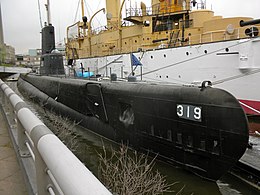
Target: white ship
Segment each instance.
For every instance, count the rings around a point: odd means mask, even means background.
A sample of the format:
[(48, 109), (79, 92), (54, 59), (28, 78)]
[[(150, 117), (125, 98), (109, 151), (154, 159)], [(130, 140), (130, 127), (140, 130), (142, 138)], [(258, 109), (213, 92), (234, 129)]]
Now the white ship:
[[(72, 25), (68, 29), (68, 34), (66, 46), (66, 52), (70, 65), (76, 65), (78, 71), (84, 71), (104, 77), (115, 73), (117, 77), (126, 79), (130, 76), (135, 76), (137, 80), (142, 80), (154, 82), (175, 83), (187, 85), (199, 85), (204, 81), (211, 81), (213, 86), (227, 90), (238, 99), (247, 114), (252, 115), (260, 115), (260, 93), (259, 89), (260, 79), (260, 39), (259, 35), (260, 21), (247, 17), (224, 18), (220, 16), (214, 16), (213, 10), (207, 10), (203, 1), (179, 0), (153, 0), (150, 8), (143, 3), (139, 7), (126, 7), (124, 19), (122, 16), (122, 10), (125, 0), (106, 0), (106, 8), (99, 10), (89, 19), (83, 16), (83, 21)], [(93, 30), (91, 24), (93, 18), (98, 16), (102, 10), (107, 15), (107, 25)]]

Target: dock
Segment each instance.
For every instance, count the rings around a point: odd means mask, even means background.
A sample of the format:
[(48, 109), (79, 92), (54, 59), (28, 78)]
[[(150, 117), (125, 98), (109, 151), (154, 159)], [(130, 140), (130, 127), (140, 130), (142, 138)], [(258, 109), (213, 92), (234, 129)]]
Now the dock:
[(9, 133), (8, 127), (1, 105), (0, 106), (0, 168), (0, 194), (16, 195), (19, 192), (20, 195), (26, 195), (28, 194), (27, 190), (23, 176), (23, 174), (19, 164), (18, 161)]
[(248, 184), (257, 189), (260, 190), (260, 137), (256, 137), (250, 136), (250, 140), (249, 142), (252, 146), (252, 148), (248, 148), (244, 154), (233, 169), (232, 168), (231, 173)]

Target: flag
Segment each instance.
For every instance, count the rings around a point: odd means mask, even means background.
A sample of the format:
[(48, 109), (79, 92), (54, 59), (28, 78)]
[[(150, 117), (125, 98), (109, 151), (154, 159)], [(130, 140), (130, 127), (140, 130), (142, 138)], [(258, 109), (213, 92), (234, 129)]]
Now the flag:
[(134, 54), (131, 54), (131, 58), (132, 62), (131, 61), (132, 65), (133, 66), (142, 66), (142, 64), (137, 58)]

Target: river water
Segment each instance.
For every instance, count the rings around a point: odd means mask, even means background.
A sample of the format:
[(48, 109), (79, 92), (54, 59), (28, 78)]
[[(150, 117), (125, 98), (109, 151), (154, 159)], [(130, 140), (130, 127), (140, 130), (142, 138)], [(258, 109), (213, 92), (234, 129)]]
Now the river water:
[[(234, 176), (228, 173), (224, 175), (221, 179), (216, 182), (210, 182), (200, 178), (189, 172), (182, 169), (158, 160), (155, 161), (154, 171), (158, 170), (161, 174), (165, 176), (168, 183), (178, 182), (171, 188), (177, 192), (184, 186), (183, 191), (179, 194), (186, 195), (191, 195), (189, 194), (198, 195), (236, 195), (240, 194), (249, 195), (256, 195), (260, 192), (252, 188)], [(74, 140), (73, 141), (77, 146), (74, 152), (87, 167), (90, 170), (97, 176), (98, 174), (98, 169), (99, 161), (98, 154), (103, 151), (103, 145), (107, 148), (119, 148), (115, 143), (103, 138), (80, 126), (74, 125), (70, 131), (68, 141)], [(27, 99), (22, 97), (36, 115), (51, 129), (55, 127), (49, 119), (51, 117), (46, 117), (46, 111), (42, 109), (42, 107), (34, 103)], [(18, 95), (22, 96), (17, 89), (16, 82), (10, 82), (6, 84), (8, 84)], [(65, 123), (67, 121), (60, 121), (61, 123)], [(175, 193), (168, 193), (171, 194), (177, 194)]]

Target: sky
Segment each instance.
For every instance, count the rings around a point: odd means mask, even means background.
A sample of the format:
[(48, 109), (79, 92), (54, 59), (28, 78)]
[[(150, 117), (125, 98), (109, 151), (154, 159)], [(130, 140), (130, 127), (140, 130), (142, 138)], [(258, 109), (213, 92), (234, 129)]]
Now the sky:
[[(42, 21), (42, 25), (47, 21), (45, 5), (48, 0), (0, 0), (2, 15), (4, 35), (4, 39), (5, 43), (14, 47), (17, 54), (27, 54), (29, 49), (36, 49), (41, 48), (41, 26), (40, 17)], [(55, 26), (56, 38), (56, 43), (63, 43), (66, 36), (66, 28), (80, 19), (81, 11), (77, 9), (79, 0), (50, 0), (51, 22)], [(215, 15), (221, 15), (225, 17), (244, 16), (256, 18), (260, 18), (260, 0), (206, 0), (207, 8), (215, 11)], [(91, 14), (85, 14), (89, 17), (97, 10), (105, 6), (105, 0), (85, 0), (85, 12)], [(105, 15), (101, 13), (93, 21), (94, 28), (99, 26), (105, 19)], [(148, 6), (150, 1), (148, 0), (143, 0)], [(142, 0), (132, 0), (133, 5), (135, 1), (139, 2)], [(39, 6), (40, 8), (40, 14), (39, 14)]]

